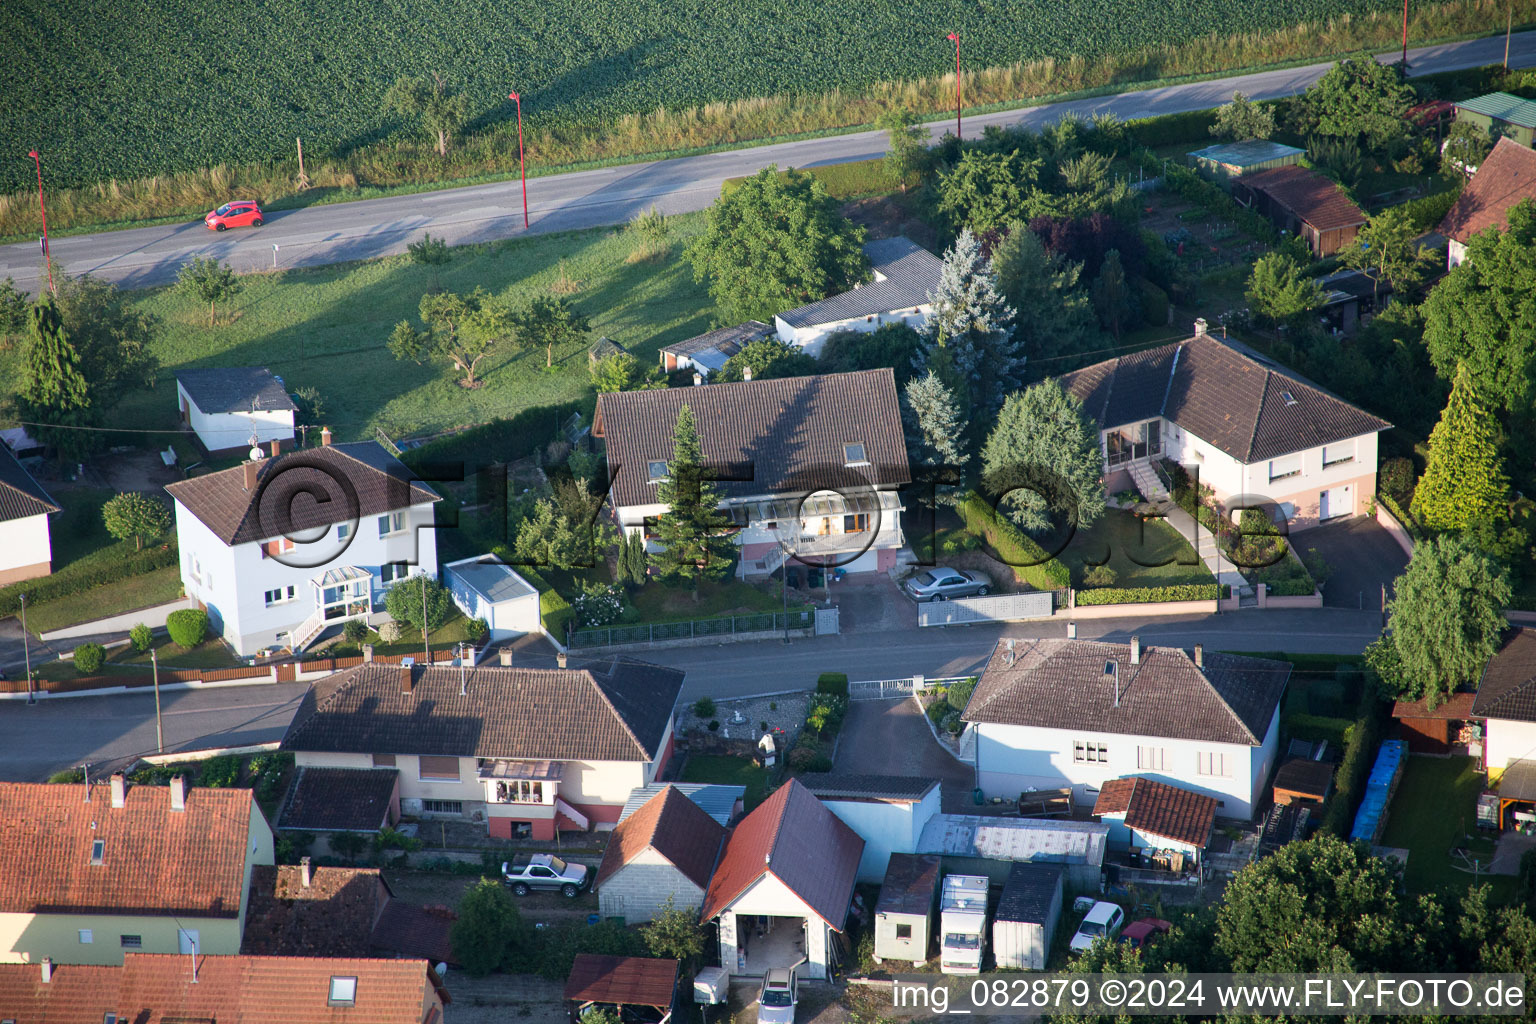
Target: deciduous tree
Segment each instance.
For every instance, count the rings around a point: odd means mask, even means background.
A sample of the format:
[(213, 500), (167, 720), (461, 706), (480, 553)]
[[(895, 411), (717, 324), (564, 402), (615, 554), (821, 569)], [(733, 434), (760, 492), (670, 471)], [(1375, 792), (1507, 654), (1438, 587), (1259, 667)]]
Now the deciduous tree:
[(1401, 297), (1418, 288), (1443, 259), (1443, 252), (1419, 245), (1418, 238), (1422, 233), (1414, 223), (1411, 215), (1401, 207), (1388, 207), (1372, 217), (1361, 230), (1356, 242), (1342, 253), (1343, 259), (1348, 266), (1360, 269), (1373, 269)]
[(421, 128), (434, 138), (439, 156), (446, 156), (450, 140), (461, 130), (467, 118), (467, 100), (442, 74), (433, 73), (419, 76), (402, 76), (395, 81), (384, 97), (385, 108), (417, 121)]
[(937, 371), (946, 384), (963, 396), (971, 421), (984, 420), (1000, 407), (1006, 394), (1023, 385), (1026, 357), (1014, 336), (1015, 312), (998, 291), (990, 262), (986, 259), (975, 236), (968, 229), (962, 231), (951, 248), (946, 252), (938, 286), (931, 299), (932, 311), (925, 327), (921, 365)]
[(1066, 522), (1079, 526), (1091, 525), (1104, 512), (1103, 459), (1099, 446), (1099, 429), (1078, 400), (1052, 377), (1008, 397), (982, 450), (985, 488), (1000, 498), (1000, 509), (1026, 531), (1045, 531)]
[(432, 358), (444, 359), (461, 372), (460, 385), (466, 388), (476, 388), (481, 383), (477, 375), (478, 366), (497, 344), (514, 335), (514, 319), (504, 304), (479, 287), (469, 294), (434, 292), (423, 295), (418, 308), (425, 329), (419, 329), (406, 320), (397, 324), (388, 342), (389, 351), (398, 359), (407, 359), (419, 363)]
[(424, 635), (440, 627), (455, 612), (451, 595), (437, 580), (423, 572), (417, 572), (393, 584), (387, 591), (386, 610), (392, 619)]
[(546, 368), (553, 368), (553, 347), (571, 344), (584, 338), (590, 331), (590, 320), (564, 297), (539, 296), (511, 314), (507, 322), (515, 329), (520, 343), (527, 347), (544, 347), (546, 351)]
[(460, 965), (472, 976), (481, 977), (511, 963), (523, 941), (524, 933), (518, 908), (502, 884), (494, 879), (485, 878), (467, 891), (457, 907), (457, 917), (451, 928), (450, 939)]
[(1018, 151), (1002, 152), (967, 149), (954, 166), (938, 174), (936, 185), (939, 211), (954, 228), (981, 233), (1003, 227), (1024, 213), (1027, 197), (1039, 182), (1042, 160), (1028, 158)]
[(1104, 338), (1099, 329), (1090, 297), (1081, 281), (1082, 265), (1047, 250), (1040, 237), (1016, 220), (993, 253), (992, 262), (1000, 292), (1012, 308), (1029, 312), (1015, 323), (1014, 337), (1036, 375), (1059, 373), (1071, 369), (1071, 358), (1104, 347)]
[(839, 373), (891, 367), (898, 388), (903, 387), (913, 376), (913, 364), (921, 345), (921, 338), (916, 330), (904, 323), (886, 323), (871, 332), (845, 330), (834, 332), (825, 339), (818, 360), (820, 373)]
[(785, 343), (772, 335), (749, 343), (729, 358), (721, 369), (711, 377), (711, 381), (721, 383), (746, 380), (746, 371), (750, 368), (753, 380), (762, 380), (816, 374), (819, 370), (817, 361), (798, 347)]
[(231, 298), (242, 290), (243, 286), (230, 267), (220, 262), (217, 258), (195, 255), (180, 269), (178, 281), (182, 289), (210, 305), (209, 328), (214, 327), (217, 303)]
[(1294, 321), (1312, 310), (1321, 308), (1326, 300), (1326, 294), (1316, 280), (1306, 275), (1304, 265), (1289, 253), (1274, 251), (1261, 256), (1254, 264), (1248, 280), (1247, 297), (1256, 312), (1273, 322), (1282, 324)]
[(57, 286), (56, 304), (67, 335), (79, 355), (81, 371), (87, 382), (92, 408), (100, 412), (113, 408), (123, 397), (154, 386), (160, 363), (150, 349), (160, 326), (157, 318), (133, 306), (128, 295), (112, 284), (89, 275), (71, 276), (55, 265), (54, 275)]
[(875, 127), (888, 132), (888, 144), (885, 165), (888, 174), (899, 183), (901, 190), (906, 192), (908, 176), (919, 170), (923, 164), (928, 143), (928, 132), (919, 119), (908, 107), (900, 106), (882, 113), (875, 121)]
[(697, 601), (699, 584), (706, 579), (722, 579), (730, 574), (736, 553), (729, 521), (719, 514), (720, 489), (710, 480), (711, 472), (704, 467), (694, 414), (686, 403), (680, 409), (674, 431), (672, 456), (665, 464), (665, 477), (658, 483), (656, 501), (668, 509), (657, 518), (655, 532), (663, 550), (651, 555), (651, 564), (663, 580), (679, 580), (690, 586)]
[(1251, 102), (1242, 92), (1234, 92), (1232, 100), (1217, 109), (1215, 122), (1209, 129), (1211, 135), (1233, 141), (1268, 140), (1277, 129), (1273, 107)]
[(535, 505), (533, 514), (519, 526), (514, 548), (518, 563), (562, 569), (585, 568), (597, 564), (616, 540), (614, 528), (598, 518), (603, 498), (590, 492), (584, 483), (571, 479), (562, 479), (556, 483), (553, 497), (539, 500)]
[(1302, 134), (1312, 131), (1339, 138), (1360, 140), (1373, 150), (1393, 139), (1406, 137), (1409, 129), (1403, 116), (1416, 100), (1413, 90), (1405, 83), (1401, 69), (1381, 64), (1371, 53), (1358, 53), (1342, 59), (1311, 88), (1297, 104), (1298, 124)]
[(103, 523), (109, 534), (118, 540), (135, 539), (137, 551), (142, 549), (144, 539), (158, 537), (171, 527), (171, 516), (163, 503), (140, 492), (125, 492), (108, 499), (102, 506)]
[(635, 356), (625, 351), (601, 358), (589, 368), (594, 390), (600, 394), (628, 391), (661, 389), (666, 387), (666, 381), (658, 366), (643, 366)]
[(673, 898), (670, 894), (653, 916), (651, 922), (641, 928), (648, 951), (654, 957), (678, 960), (686, 965), (695, 962), (705, 951), (707, 932), (700, 920), (698, 911), (675, 906)]
[(1478, 399), (1469, 371), (1464, 367), (1458, 368), (1447, 405), (1429, 438), (1425, 472), (1413, 494), (1412, 512), (1426, 526), (1435, 530), (1459, 530), (1477, 522), (1494, 521), (1508, 516), (1509, 483), (1499, 451), (1500, 432), (1495, 418)]

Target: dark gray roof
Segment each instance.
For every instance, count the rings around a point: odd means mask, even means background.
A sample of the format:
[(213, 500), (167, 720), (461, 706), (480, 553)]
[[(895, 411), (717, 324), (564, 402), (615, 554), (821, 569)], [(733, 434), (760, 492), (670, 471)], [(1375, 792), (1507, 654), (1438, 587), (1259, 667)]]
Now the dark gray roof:
[(1387, 296), (1393, 292), (1389, 282), (1378, 279), (1368, 271), (1345, 268), (1318, 279), (1318, 283), (1327, 294), (1327, 304), (1332, 305), (1354, 299), (1376, 296)]
[(492, 604), (537, 594), (537, 590), (510, 567), (494, 560), (484, 560), (445, 567), (445, 571), (456, 576), (482, 597)]
[(867, 774), (807, 773), (799, 777), (802, 784), (821, 800), (871, 800), (887, 802), (918, 802), (938, 785), (938, 780), (922, 777)]
[(804, 327), (890, 312), (928, 303), (938, 284), (943, 262), (907, 238), (899, 237), (866, 242), (862, 249), (871, 262), (874, 280), (852, 290), (779, 314), (778, 318), (792, 327)]
[(45, 490), (17, 460), (7, 445), (0, 443), (0, 521), (8, 521), (40, 515), (62, 511)]
[(747, 344), (767, 337), (774, 332), (770, 325), (754, 320), (735, 326), (720, 328), (663, 347), (660, 352), (683, 356), (689, 356), (706, 352), (719, 352), (728, 357), (737, 353)]
[(1064, 868), (1056, 864), (1033, 862), (1013, 862), (998, 904), (995, 919), (1000, 921), (1045, 924), (1056, 896), (1061, 886)]
[(245, 413), (253, 409), (296, 411), (297, 407), (288, 395), (282, 380), (263, 367), (221, 367), (177, 370), (176, 378), (197, 407), (204, 413)]
[(1085, 411), (1107, 430), (1157, 417), (1166, 418), (1246, 465), (1389, 428), (1391, 424), (1325, 391), (1287, 369), (1207, 334), (1118, 357), (1061, 376), (1061, 384), (1084, 402)]
[[(1142, 646), (1139, 664), (1130, 664), (1131, 645), (1083, 640), (1022, 638), (999, 642), (962, 716), (965, 721), (1195, 740), (1256, 746), (1262, 743), (1292, 670), (1289, 663), (1234, 655), (1206, 652), (1202, 670), (1182, 648)], [(1105, 672), (1109, 663), (1118, 666), (1118, 706), (1114, 676)]]
[(879, 895), (875, 909), (875, 913), (926, 914), (932, 909), (940, 880), (941, 857), (934, 855), (924, 855), (895, 852), (890, 855), (886, 872), (879, 891)]
[(392, 797), (396, 791), (398, 772), (395, 768), (349, 768), (308, 766), (301, 768), (282, 812), (280, 823), (283, 828), (295, 829), (375, 832), (388, 823)]
[(1498, 650), (1485, 668), (1471, 711), (1476, 717), (1531, 722), (1536, 722), (1536, 628), (1518, 627), (1506, 634)]

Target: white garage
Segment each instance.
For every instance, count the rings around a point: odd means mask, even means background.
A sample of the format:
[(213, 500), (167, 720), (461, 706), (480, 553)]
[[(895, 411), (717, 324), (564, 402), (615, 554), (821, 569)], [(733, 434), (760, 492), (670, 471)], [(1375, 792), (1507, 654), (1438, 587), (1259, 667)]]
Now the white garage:
[(490, 554), (454, 562), (445, 567), (444, 580), (456, 605), (468, 618), (483, 618), (490, 627), (490, 641), (497, 642), (541, 630), (539, 591), (513, 570)]

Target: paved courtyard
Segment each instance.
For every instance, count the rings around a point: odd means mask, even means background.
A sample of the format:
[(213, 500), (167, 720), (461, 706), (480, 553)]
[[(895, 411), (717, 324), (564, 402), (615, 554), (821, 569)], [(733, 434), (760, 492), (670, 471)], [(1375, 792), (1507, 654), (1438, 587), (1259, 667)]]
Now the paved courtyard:
[(1385, 585), (1390, 599), (1393, 581), (1406, 567), (1409, 558), (1388, 532), (1372, 518), (1361, 516), (1307, 530), (1294, 536), (1292, 542), (1298, 554), (1304, 556), (1313, 548), (1324, 558), (1333, 571), (1323, 590), (1325, 606), (1351, 609), (1380, 610), (1381, 588)]
[(834, 768), (838, 772), (928, 777), (940, 780), (943, 812), (954, 813), (972, 812), (971, 795), (974, 785), (974, 771), (942, 747), (931, 733), (927, 720), (915, 700), (907, 697), (890, 700), (852, 701), (840, 737)]

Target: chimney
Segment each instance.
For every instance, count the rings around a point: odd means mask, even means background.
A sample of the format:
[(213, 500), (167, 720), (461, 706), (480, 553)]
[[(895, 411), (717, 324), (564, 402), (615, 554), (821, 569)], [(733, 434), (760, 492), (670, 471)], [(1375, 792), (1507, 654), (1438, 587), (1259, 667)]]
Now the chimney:
[(365, 643), (362, 647), (362, 657), (365, 664), (372, 663), (374, 655), (374, 645)]
[(413, 690), (413, 681), (414, 659), (410, 658), (401, 660), (401, 694), (411, 694)]
[(258, 482), (260, 467), (259, 463), (252, 461), (245, 461), (242, 466), (243, 472), (243, 489), (247, 492), (254, 490)]
[(332, 442), (332, 433), (328, 427), (323, 427), (321, 433), (321, 446), (330, 446)]
[(746, 382), (750, 382), (753, 378), (752, 368), (749, 366), (743, 367), (742, 379)]
[(51, 958), (45, 957), (41, 962), (41, 980), (45, 985), (51, 982), (54, 964)]
[(300, 859), (302, 888), (311, 888), (312, 878), (311, 857), (306, 855)]
[(125, 807), (126, 785), (126, 778), (123, 773), (119, 772), (113, 774), (110, 779), (110, 802), (112, 808), (121, 808)]
[(557, 653), (557, 667), (561, 669), (567, 668), (568, 662), (568, 657), (567, 653), (562, 651)]
[(509, 648), (502, 648), (499, 652), (499, 662), (502, 667), (511, 667), (513, 663), (513, 650)]
[(700, 386), (703, 382), (703, 378), (701, 373), (695, 372), (692, 377), (693, 386)]
[(1141, 648), (1139, 636), (1133, 635), (1130, 642), (1130, 665), (1139, 665), (1141, 656)]
[(1194, 645), (1194, 662), (1197, 668), (1203, 669), (1204, 665), (1203, 654), (1203, 644), (1198, 643)]
[(1203, 318), (1197, 318), (1194, 322), (1194, 333), (1196, 337), (1206, 336), (1208, 328), (1208, 322)]
[(1073, 640), (1077, 639), (1077, 624), (1074, 622), (1068, 622), (1067, 627), (1067, 638)]
[(270, 443), (270, 452), (272, 457), (278, 457), (281, 453), (281, 441), (278, 439), (273, 439)]
[(185, 776), (178, 774), (170, 781), (170, 806), (173, 811), (185, 811), (186, 807), (187, 784)]

